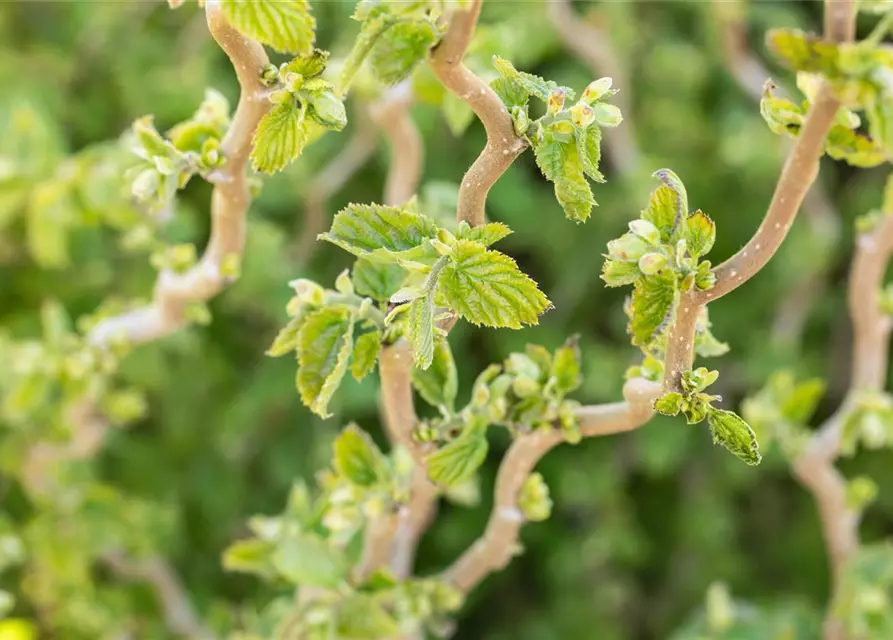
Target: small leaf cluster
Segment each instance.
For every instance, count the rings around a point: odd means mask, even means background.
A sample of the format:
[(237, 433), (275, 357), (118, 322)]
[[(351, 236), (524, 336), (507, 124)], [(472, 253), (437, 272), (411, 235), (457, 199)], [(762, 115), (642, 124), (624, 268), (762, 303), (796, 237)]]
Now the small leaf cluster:
[(883, 391), (863, 389), (855, 392), (850, 408), (845, 419), (841, 436), (841, 452), (845, 455), (853, 455), (860, 444), (869, 449), (879, 449), (893, 446), (893, 395)]
[(351, 18), (361, 23), (360, 33), (342, 68), (340, 86), (342, 91), (346, 91), (353, 78), (367, 59), (373, 75), (378, 81), (387, 85), (393, 85), (409, 77), (416, 66), (425, 59), (429, 51), (441, 38), (444, 32), (441, 17), (448, 7), (456, 3), (439, 0), (416, 0), (405, 2), (390, 0), (360, 0)]
[[(774, 132), (796, 136), (822, 81), (827, 81), (842, 105), (827, 138), (826, 151), (830, 156), (860, 167), (876, 166), (893, 158), (893, 47), (880, 43), (889, 24), (885, 17), (869, 37), (857, 43), (829, 43), (816, 36), (794, 29), (778, 29), (770, 31), (767, 37), (769, 48), (784, 65), (798, 73), (798, 86), (808, 98), (800, 105), (774, 96), (768, 86), (760, 110)], [(854, 111), (863, 111), (867, 122), (867, 135), (859, 130), (861, 119)]]
[(280, 171), (299, 156), (308, 142), (325, 130), (340, 131), (347, 125), (346, 110), (341, 98), (336, 94), (334, 86), (322, 78), (328, 62), (329, 53), (315, 48), (311, 53), (299, 56), (277, 68), (271, 65), (263, 74), (264, 81), (271, 87), (268, 97), (273, 106), (261, 120), (254, 135), (251, 161), (255, 170), (270, 174)]
[[(629, 232), (608, 243), (608, 250), (601, 277), (609, 287), (635, 285), (628, 307), (629, 327), (633, 344), (650, 353), (662, 351), (660, 331), (675, 312), (680, 294), (694, 289), (707, 291), (716, 283), (710, 261), (700, 259), (713, 248), (716, 232), (713, 220), (700, 210), (689, 212), (686, 192), (683, 184), (672, 171), (665, 169), (655, 173), (664, 183), (652, 192), (647, 208), (642, 211), (639, 218), (629, 223)], [(704, 355), (725, 353), (721, 344), (709, 335), (709, 321), (705, 315), (700, 321)]]
[(310, 280), (300, 279), (290, 282), (296, 293), (289, 302), (286, 309), (290, 319), (288, 323), (277, 335), (266, 355), (276, 357), (295, 352), (298, 362), (296, 386), (303, 403), (322, 418), (329, 417), (328, 404), (349, 369), (358, 381), (374, 370), (384, 337), (384, 316), (371, 299), (358, 295), (346, 271), (336, 279), (335, 290), (327, 290)]
[(893, 632), (893, 607), (890, 602), (893, 597), (893, 549), (888, 542), (861, 546), (851, 558), (844, 569), (832, 605), (832, 615), (841, 622), (847, 637), (881, 640), (890, 637)]
[(762, 446), (767, 446), (776, 440), (787, 458), (795, 458), (801, 451), (810, 434), (807, 427), (825, 391), (825, 384), (823, 380), (816, 378), (798, 381), (791, 371), (778, 371), (771, 376), (763, 388), (743, 401), (741, 408), (744, 419), (752, 426)]
[[(433, 361), (436, 342), (444, 336), (437, 323), (455, 314), (477, 325), (518, 329), (524, 324), (537, 324), (539, 315), (552, 306), (534, 281), (522, 272), (511, 257), (487, 247), (510, 233), (508, 227), (499, 223), (490, 223), (473, 228), (462, 222), (455, 233), (438, 226), (432, 219), (416, 211), (414, 203), (401, 207), (374, 205), (350, 205), (335, 216), (331, 230), (319, 236), (360, 258), (364, 266), (359, 273), (365, 278), (380, 283), (368, 285), (379, 293), (391, 292), (388, 302), (393, 306), (385, 319), (388, 326), (397, 325), (412, 347), (417, 368), (427, 369)], [(395, 284), (402, 277), (399, 289), (392, 292), (387, 284)]]
[[(582, 384), (580, 353), (574, 338), (553, 353), (540, 346), (529, 345), (524, 353), (513, 353), (501, 364), (493, 364), (478, 376), (473, 386), (469, 403), (459, 411), (452, 411), (451, 407), (455, 394), (455, 374), (451, 355), (446, 363), (436, 361), (432, 370), (447, 372), (432, 378), (427, 372), (413, 377), (413, 384), (425, 400), (439, 408), (442, 414), (440, 418), (422, 422), (413, 434), (416, 439), (425, 442), (436, 442), (439, 447), (426, 459), (430, 480), (444, 487), (454, 487), (468, 481), (482, 464), (488, 452), (486, 431), (489, 426), (502, 426), (516, 434), (527, 433), (534, 429), (560, 429), (567, 442), (578, 443), (581, 436), (575, 412), (580, 404), (565, 397)], [(530, 480), (526, 500), (532, 519), (548, 516), (548, 490), (539, 479)]]
[(236, 542), (224, 553), (224, 566), (229, 570), (252, 573), (287, 588), (306, 587), (314, 590), (314, 597), (295, 604), (293, 599), (272, 617), (278, 621), (276, 633), (297, 633), (301, 638), (340, 639), (373, 639), (414, 633), (425, 627), (435, 631), (445, 625), (448, 616), (461, 605), (462, 595), (439, 579), (398, 579), (383, 569), (370, 576), (360, 576), (356, 570), (355, 542), (372, 520), (394, 517), (398, 508), (408, 499), (412, 460), (400, 451), (391, 458), (384, 455), (367, 434), (351, 424), (334, 440), (332, 469), (318, 475), (321, 492), (315, 499), (303, 483), (294, 485), (284, 512), (276, 517), (255, 516), (248, 522), (254, 537)]
[(656, 412), (669, 416), (684, 415), (688, 424), (695, 424), (707, 419), (714, 443), (724, 447), (741, 460), (750, 465), (758, 465), (761, 460), (758, 442), (753, 429), (739, 416), (732, 411), (717, 409), (712, 404), (721, 397), (705, 393), (706, 389), (716, 381), (719, 375), (717, 371), (709, 371), (704, 367), (682, 373), (682, 392), (668, 392), (655, 401), (653, 407)]
[[(617, 92), (611, 88), (612, 78), (602, 78), (591, 83), (576, 102), (574, 90), (517, 69), (508, 61), (495, 55), (494, 64), (500, 76), (490, 84), (509, 110), (513, 120), (516, 134), (524, 139), (533, 148), (538, 166), (546, 179), (554, 184), (556, 198), (569, 219), (579, 222), (586, 221), (591, 214), (592, 207), (596, 205), (588, 179), (601, 183), (606, 180), (599, 170), (601, 154), (601, 126), (615, 127), (621, 123), (622, 117), (619, 108), (604, 101)], [(529, 102), (532, 96), (545, 104), (547, 112), (535, 120), (531, 118)]]
[(213, 90), (208, 90), (202, 103), (191, 119), (175, 125), (164, 138), (156, 129), (151, 116), (145, 116), (135, 121), (132, 127), (133, 139), (132, 150), (142, 161), (128, 172), (133, 197), (153, 213), (158, 213), (170, 206), (176, 192), (184, 187), (195, 173), (206, 177), (223, 164), (225, 160), (220, 151), (220, 143), (229, 125), (229, 103), (223, 95)]

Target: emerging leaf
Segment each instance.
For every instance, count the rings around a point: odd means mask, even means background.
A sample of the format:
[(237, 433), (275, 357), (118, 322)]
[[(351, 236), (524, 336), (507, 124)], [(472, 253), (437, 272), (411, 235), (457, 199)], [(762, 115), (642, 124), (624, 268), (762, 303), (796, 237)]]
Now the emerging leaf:
[(593, 124), (584, 129), (575, 129), (575, 136), (577, 144), (577, 151), (583, 169), (586, 175), (595, 182), (601, 183), (605, 182), (605, 178), (598, 168), (601, 158), (601, 129), (596, 125)]
[(402, 21), (395, 24), (381, 34), (372, 50), (370, 57), (370, 65), (377, 78), (382, 82), (389, 85), (397, 84), (408, 76), (419, 62), (424, 60), (430, 47), (434, 45), (439, 37), (439, 33), (429, 20), (419, 20), (417, 21)]
[(355, 424), (351, 424), (343, 430), (333, 444), (334, 453), (333, 466), (338, 473), (355, 485), (363, 487), (371, 487), (381, 480), (383, 475), (383, 455), (370, 437)]
[(376, 362), (382, 347), (381, 342), (382, 336), (380, 331), (377, 330), (358, 336), (352, 352), (350, 370), (355, 379), (359, 381), (366, 377), (375, 367)]
[(713, 439), (714, 444), (720, 444), (745, 463), (752, 466), (758, 465), (761, 461), (758, 442), (753, 431), (747, 423), (735, 413), (730, 411), (715, 409), (711, 407), (708, 411), (707, 417)]
[(654, 401), (653, 407), (656, 412), (668, 416), (677, 416), (681, 409), (683, 398), (682, 394), (675, 392), (669, 392)]
[[(493, 64), (504, 81), (503, 90), (507, 90), (507, 96), (513, 101), (505, 103), (510, 106), (523, 104), (528, 96), (533, 96), (545, 103), (549, 101), (549, 96), (554, 92), (563, 92), (565, 99), (570, 101), (575, 99), (574, 91), (566, 87), (562, 87), (551, 81), (547, 81), (540, 77), (535, 75), (519, 71), (508, 61), (498, 56), (494, 56)], [(523, 101), (517, 101), (518, 95), (526, 95)]]
[(561, 397), (577, 389), (582, 384), (581, 361), (581, 356), (578, 344), (578, 337), (574, 336), (555, 352), (551, 370), (551, 376), (555, 381), (555, 389)]
[(276, 569), (283, 577), (296, 584), (331, 589), (336, 588), (346, 578), (349, 567), (346, 559), (340, 551), (331, 548), (321, 536), (312, 533), (289, 531), (287, 535), (279, 542), (273, 556), (273, 562)]
[(306, 110), (292, 98), (276, 105), (262, 118), (254, 135), (251, 157), (252, 165), (255, 170), (270, 174), (280, 171), (299, 156), (303, 150), (306, 141), (305, 116)]
[(537, 522), (547, 520), (551, 514), (552, 504), (548, 487), (540, 473), (534, 471), (526, 479), (518, 496), (518, 505), (527, 520), (531, 522)]
[(819, 73), (824, 73), (830, 76), (836, 75), (838, 64), (837, 60), (839, 56), (836, 45), (824, 41), (821, 37), (809, 35), (798, 29), (772, 29), (766, 34), (767, 45), (770, 50), (785, 66), (794, 71), (803, 71)]
[(340, 307), (331, 307), (318, 310), (309, 316), (301, 328), (298, 337), (298, 360), (297, 387), (304, 404), (322, 418), (330, 417), (327, 411), (328, 403), (344, 376), (353, 345), (353, 319), (348, 309)]
[(352, 640), (375, 640), (381, 638), (389, 638), (399, 635), (398, 623), (382, 604), (371, 595), (360, 593), (352, 593), (336, 605), (336, 621), (337, 637)]
[(406, 327), (405, 331), (406, 337), (412, 348), (415, 366), (423, 370), (430, 368), (434, 354), (434, 290), (432, 287), (428, 292), (412, 301), (406, 314)]
[(511, 234), (512, 230), (505, 224), (497, 222), (490, 222), (475, 227), (471, 227), (466, 224), (460, 226), (456, 238), (473, 241), (481, 244), (485, 246), (490, 246), (495, 243)]
[(352, 275), (355, 290), (359, 295), (366, 296), (378, 301), (387, 301), (399, 290), (406, 279), (407, 273), (403, 268), (397, 265), (377, 262), (364, 258), (359, 258), (354, 265)]
[(524, 324), (538, 324), (538, 316), (552, 306), (533, 280), (519, 270), (514, 260), (504, 254), (488, 249), (477, 243), (467, 240), (458, 240), (449, 261), (439, 278), (439, 291), (449, 308), (453, 309), (462, 317), (476, 325), (518, 329)]
[(309, 54), (313, 50), (314, 34), (316, 23), (310, 12), (309, 2), (305, 0), (223, 0), (221, 6), (223, 13), (233, 26), (242, 33), (281, 52)]
[(433, 358), (431, 366), (424, 370), (417, 367), (412, 369), (412, 384), (426, 402), (435, 407), (444, 407), (449, 414), (453, 414), (458, 388), (457, 369), (448, 342), (440, 339), (435, 345)]
[(641, 214), (641, 218), (651, 223), (660, 230), (662, 242), (668, 243), (672, 241), (677, 219), (677, 195), (675, 191), (665, 184), (655, 189), (651, 194), (647, 208)]
[(447, 487), (454, 486), (460, 484), (472, 476), (483, 463), (487, 455), (488, 445), (484, 429), (469, 425), (460, 436), (429, 456), (427, 462), (428, 477), (436, 484)]
[(631, 301), (629, 330), (633, 337), (633, 345), (644, 347), (649, 343), (657, 330), (672, 311), (677, 299), (677, 280), (675, 274), (668, 270), (651, 276), (644, 276), (637, 280)]
[(534, 149), (537, 164), (547, 179), (554, 183), (556, 198), (569, 219), (579, 222), (587, 220), (595, 203), (590, 186), (586, 178), (576, 145), (569, 142), (562, 142), (544, 137)]
[(284, 328), (280, 330), (266, 354), (271, 357), (279, 357), (296, 350), (298, 346), (298, 335), (304, 320), (303, 314), (290, 320)]
[(604, 262), (601, 277), (609, 287), (615, 287), (627, 285), (635, 283), (641, 273), (637, 262), (626, 262), (609, 259)]
[(715, 227), (715, 223), (705, 214), (702, 211), (698, 210), (685, 220), (685, 237), (689, 252), (696, 259), (709, 253), (714, 243), (716, 234)]
[(428, 240), (436, 237), (437, 228), (433, 221), (425, 216), (411, 212), (404, 208), (391, 206), (350, 204), (335, 216), (330, 232), (320, 234), (320, 239), (328, 241), (357, 256), (382, 261), (395, 261), (394, 254), (417, 248)]

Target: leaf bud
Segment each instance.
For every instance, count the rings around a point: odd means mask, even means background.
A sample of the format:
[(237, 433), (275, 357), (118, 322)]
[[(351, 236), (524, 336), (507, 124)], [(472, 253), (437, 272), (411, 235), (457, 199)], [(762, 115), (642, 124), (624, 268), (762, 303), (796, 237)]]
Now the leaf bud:
[(526, 479), (518, 496), (518, 505), (526, 519), (533, 522), (547, 520), (551, 513), (552, 503), (549, 493), (549, 489), (540, 473), (534, 472)]
[(521, 136), (525, 135), (531, 123), (526, 106), (513, 106), (510, 112), (513, 122), (514, 131), (517, 136)]
[(638, 264), (639, 268), (644, 275), (652, 275), (657, 273), (667, 266), (667, 258), (662, 254), (653, 252), (651, 253), (647, 253), (640, 258)]
[(540, 391), (541, 387), (536, 381), (526, 376), (519, 376), (512, 382), (512, 390), (517, 397), (522, 398), (527, 398), (537, 395)]
[(307, 304), (314, 306), (322, 306), (324, 302), (324, 290), (316, 283), (307, 279), (297, 279), (288, 283), (291, 288), (294, 289), (301, 302)]
[(311, 95), (309, 100), (311, 117), (324, 126), (330, 129), (337, 130), (343, 129), (347, 123), (346, 111), (343, 103), (332, 91), (323, 91)]
[(620, 109), (614, 105), (603, 103), (596, 103), (593, 107), (596, 122), (602, 126), (611, 127), (616, 127), (621, 123), (623, 118)]
[(659, 245), (661, 240), (660, 232), (654, 224), (646, 220), (641, 219), (637, 219), (630, 222), (628, 226), (632, 233), (640, 237), (651, 245)]
[(587, 104), (579, 101), (577, 104), (570, 108), (571, 120), (576, 127), (581, 128), (585, 128), (592, 124), (595, 120), (595, 114), (593, 108)]
[(351, 281), (348, 269), (344, 269), (336, 278), (335, 285), (336, 290), (341, 293), (346, 295), (350, 295), (354, 293), (354, 289), (352, 281)]
[(548, 95), (547, 104), (547, 111), (548, 115), (554, 115), (560, 111), (561, 111), (564, 106), (566, 97), (566, 92), (562, 89), (555, 89)]
[(260, 79), (262, 84), (267, 87), (274, 87), (279, 81), (279, 68), (272, 64), (267, 64), (261, 72)]
[(617, 239), (613, 240), (608, 243), (608, 248), (609, 256), (613, 259), (625, 262), (637, 261), (647, 252), (647, 246), (644, 240), (634, 234), (628, 233)]
[(581, 99), (584, 103), (591, 105), (609, 92), (612, 86), (612, 78), (608, 77), (604, 77), (590, 83), (583, 92)]

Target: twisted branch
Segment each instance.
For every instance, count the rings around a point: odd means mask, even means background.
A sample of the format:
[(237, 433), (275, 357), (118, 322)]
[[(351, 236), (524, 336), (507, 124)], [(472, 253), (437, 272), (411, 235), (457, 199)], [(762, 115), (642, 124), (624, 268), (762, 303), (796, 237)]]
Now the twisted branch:
[[(700, 307), (731, 292), (758, 273), (775, 253), (785, 238), (809, 187), (814, 181), (817, 175), (826, 137), (839, 106), (829, 87), (825, 84), (811, 107), (803, 126), (783, 168), (764, 219), (755, 234), (740, 251), (713, 270), (718, 282), (708, 291), (693, 290), (682, 295), (676, 319), (670, 329), (667, 349), (665, 387), (671, 391), (681, 391), (681, 375), (691, 368), (693, 362), (695, 321)], [(856, 6), (854, 0), (825, 0), (826, 39), (835, 42), (852, 40), (854, 35)]]
[[(718, 24), (723, 57), (726, 67), (741, 89), (754, 101), (758, 103), (762, 100), (764, 84), (770, 73), (748, 45), (742, 3), (731, 3), (720, 0), (710, 0), (714, 16)], [(821, 298), (825, 289), (825, 278), (828, 265), (818, 265), (816, 269), (801, 274), (779, 304), (771, 331), (774, 341), (782, 344), (791, 343), (801, 335), (810, 311), (817, 300)], [(826, 239), (830, 247), (840, 236), (839, 214), (820, 182), (814, 182), (806, 193), (802, 207), (812, 234), (816, 237)], [(790, 151), (790, 140), (783, 138), (785, 150)]]
[[(525, 520), (517, 501), (520, 490), (540, 459), (554, 447), (565, 440), (559, 429), (537, 429), (516, 437), (500, 465), (497, 475), (493, 509), (483, 535), (466, 550), (444, 573), (444, 578), (466, 593), (472, 590), (489, 574), (503, 569), (517, 552), (520, 529)], [(659, 384), (640, 379), (634, 379), (627, 382), (623, 390), (625, 401), (616, 403), (581, 407), (577, 413), (583, 437), (597, 437), (636, 429), (652, 417), (652, 402), (663, 393)]]
[(246, 170), (256, 126), (271, 106), (260, 79), (262, 69), (270, 63), (262, 46), (238, 32), (226, 21), (217, 0), (207, 0), (206, 17), (211, 34), (230, 59), (236, 72), (241, 89), (240, 99), (232, 122), (221, 143), (221, 152), (226, 162), (219, 172), (211, 200), (211, 236), (207, 247), (198, 264), (184, 274), (177, 274), (170, 270), (162, 270), (156, 282), (153, 301), (150, 305), (101, 321), (91, 332), (87, 340), (96, 345), (105, 346), (112, 340), (123, 340), (130, 344), (139, 344), (168, 336), (186, 323), (185, 311), (190, 303), (205, 301), (216, 295), (229, 281), (220, 273), (224, 261), (232, 256), (241, 256), (245, 238), (245, 217), (250, 201)]
[(462, 61), (475, 29), (482, 5), (482, 0), (471, 0), (469, 10), (456, 12), (453, 16), (447, 33), (431, 54), (429, 61), (432, 69), (442, 83), (449, 91), (469, 105), (486, 128), (487, 144), (465, 175), (460, 186), (457, 213), (457, 221), (467, 221), (473, 227), (484, 223), (486, 198), (492, 186), (526, 147), (526, 143), (515, 134), (513, 122), (501, 100), (489, 86), (466, 67)]
[(570, 50), (588, 66), (594, 75), (606, 75), (612, 77), (615, 85), (623, 88), (614, 100), (624, 116), (623, 127), (610, 128), (604, 132), (607, 143), (607, 150), (619, 173), (623, 175), (634, 174), (639, 163), (640, 153), (636, 143), (635, 130), (632, 121), (631, 83), (625, 66), (612, 47), (608, 36), (603, 29), (592, 22), (580, 19), (575, 13), (570, 0), (551, 0), (546, 3), (548, 17), (562, 40)]

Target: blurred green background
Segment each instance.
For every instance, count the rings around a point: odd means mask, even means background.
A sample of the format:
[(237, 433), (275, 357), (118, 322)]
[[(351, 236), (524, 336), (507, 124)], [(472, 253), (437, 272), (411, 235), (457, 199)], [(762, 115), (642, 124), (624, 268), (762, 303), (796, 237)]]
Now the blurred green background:
[[(613, 639), (667, 638), (699, 607), (710, 582), (724, 580), (736, 595), (758, 603), (793, 600), (821, 610), (827, 598), (827, 563), (813, 502), (792, 479), (781, 455), (770, 451), (756, 470), (713, 447), (706, 429), (657, 418), (636, 432), (560, 447), (540, 464), (556, 505), (551, 520), (524, 528), (525, 553), (474, 593), (463, 611), (457, 637), (488, 640)], [(120, 379), (147, 392), (148, 413), (128, 430), (112, 430), (93, 470), (131, 500), (164, 506), (164, 532), (134, 531), (175, 564), (200, 611), (225, 627), (235, 607), (265, 602), (272, 592), (252, 577), (223, 573), (221, 550), (243, 534), (250, 514), (279, 513), (294, 477), (308, 478), (329, 461), (329, 444), (340, 426), (353, 419), (379, 437), (376, 380), (347, 381), (332, 403), (336, 416), (324, 422), (302, 407), (294, 388), (294, 363), (262, 355), (285, 318), (289, 279), (306, 276), (330, 285), (349, 257), (328, 245), (310, 246), (305, 235), (305, 200), (317, 172), (350, 140), (364, 105), (352, 102), (352, 125), (315, 143), (288, 171), (267, 180), (251, 210), (242, 279), (210, 303), (214, 321), (135, 350), (123, 363)], [(619, 399), (624, 370), (638, 358), (626, 335), (622, 291), (606, 290), (599, 277), (605, 243), (620, 234), (646, 202), (654, 169), (671, 166), (685, 181), (691, 205), (713, 216), (719, 237), (710, 258), (717, 263), (737, 250), (756, 228), (772, 193), (785, 145), (764, 126), (757, 103), (735, 82), (723, 54), (724, 39), (715, 2), (577, 2), (579, 18), (597, 26), (632, 82), (618, 87), (631, 106), (623, 127), (634, 127), (639, 168), (621, 173), (606, 155), (607, 184), (595, 186), (599, 207), (585, 226), (567, 221), (528, 152), (491, 191), (487, 214), (516, 230), (500, 247), (518, 260), (556, 304), (537, 327), (518, 332), (482, 330), (461, 323), (450, 337), (466, 392), (478, 370), (533, 341), (554, 349), (571, 333), (580, 333), (586, 375), (581, 402)], [(64, 155), (119, 136), (137, 116), (153, 113), (160, 130), (190, 116), (209, 86), (235, 100), (238, 90), (231, 65), (207, 34), (202, 12), (192, 3), (172, 13), (163, 2), (19, 2), (0, 2), (0, 330), (13, 338), (38, 336), (42, 300), (58, 298), (74, 317), (89, 313), (108, 296), (147, 297), (155, 275), (145, 253), (120, 248), (126, 211), (63, 207), (46, 216), (31, 215), (20, 195), (58, 176)], [(843, 285), (852, 245), (852, 220), (880, 203), (885, 170), (857, 170), (825, 160), (820, 179), (833, 209), (830, 216), (802, 214), (775, 260), (745, 287), (710, 307), (715, 332), (733, 351), (715, 362), (726, 407), (734, 408), (781, 366), (829, 381), (819, 418), (837, 406), (847, 385), (849, 340)], [(612, 69), (592, 70), (569, 50), (551, 25), (543, 2), (487, 2), (482, 22), (502, 30), (516, 66), (579, 89)], [(457, 556), (484, 528), (494, 473), (506, 441), (495, 441), (481, 481), (482, 503), (473, 508), (446, 505), (421, 546), (419, 571), (436, 571)], [(483, 129), (476, 121), (460, 139), (452, 136), (438, 107), (420, 104), (411, 111), (426, 145), (423, 185), (456, 183), (484, 145)], [(753, 2), (746, 9), (746, 36), (752, 52), (789, 86), (794, 80), (767, 59), (761, 36), (770, 25), (820, 29), (820, 2)], [(847, 474), (870, 473), (883, 489), (862, 527), (866, 539), (877, 539), (893, 527), (893, 467), (887, 453), (862, 453), (842, 465)], [(209, 187), (196, 178), (182, 194), (164, 238), (203, 245), (207, 236)], [(379, 135), (377, 153), (325, 206), (329, 217), (348, 202), (379, 201), (387, 169), (387, 146)], [(350, 2), (314, 3), (321, 46), (343, 54), (355, 34)], [(109, 599), (110, 608), (146, 620), (136, 638), (167, 638), (150, 591), (131, 584)], [(2, 509), (19, 525), (34, 514), (15, 479), (0, 476)], [(809, 305), (803, 326), (790, 329), (791, 297)], [(68, 633), (46, 631), (45, 638), (97, 638), (72, 622)], [(14, 592), (21, 573), (13, 571), (0, 580)], [(23, 598), (16, 613), (33, 616), (34, 604)], [(98, 568), (88, 577), (99, 584), (114, 582)]]

